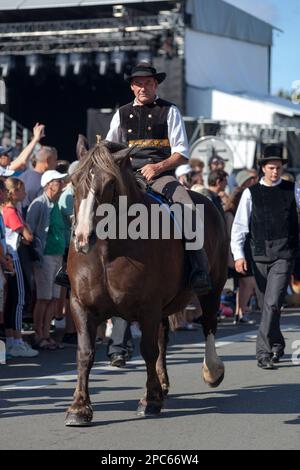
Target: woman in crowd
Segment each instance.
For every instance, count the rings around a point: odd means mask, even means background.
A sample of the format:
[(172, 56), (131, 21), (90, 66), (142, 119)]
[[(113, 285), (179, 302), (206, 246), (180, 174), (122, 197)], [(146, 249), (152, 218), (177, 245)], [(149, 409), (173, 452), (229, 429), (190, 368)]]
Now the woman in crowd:
[[(236, 310), (234, 323), (253, 325), (256, 321), (249, 319), (247, 313), (249, 309), (248, 305), (251, 297), (254, 293), (255, 285), (255, 281), (251, 269), (251, 264), (250, 259), (248, 265), (249, 267), (247, 275), (241, 275), (236, 272), (234, 268), (234, 261), (230, 249), (229, 250), (228, 264), (229, 270), (229, 277), (233, 277), (235, 283), (238, 287), (236, 295)], [(235, 214), (244, 189), (255, 183), (255, 176), (251, 171), (245, 170), (241, 170), (237, 175), (236, 179), (238, 186), (229, 197), (227, 202), (224, 207), (225, 219), (229, 236), (231, 235), (231, 229)], [(250, 258), (250, 248), (249, 241), (246, 239), (245, 248), (245, 252)]]
[(22, 327), (22, 319), (25, 297), (24, 279), (18, 253), (18, 246), (20, 242), (27, 244), (31, 243), (33, 239), (33, 235), (28, 227), (24, 222), (20, 213), (17, 208), (18, 203), (22, 202), (26, 195), (24, 183), (20, 180), (16, 178), (7, 178), (5, 184), (7, 191), (7, 201), (4, 205), (2, 211), (6, 234), (6, 241), (8, 252), (11, 256), (13, 261), (14, 272), (7, 276), (7, 295), (4, 318), (5, 322), (6, 344), (8, 354), (14, 357), (34, 357), (38, 355), (38, 351), (33, 350), (29, 344), (23, 341), (21, 333)]

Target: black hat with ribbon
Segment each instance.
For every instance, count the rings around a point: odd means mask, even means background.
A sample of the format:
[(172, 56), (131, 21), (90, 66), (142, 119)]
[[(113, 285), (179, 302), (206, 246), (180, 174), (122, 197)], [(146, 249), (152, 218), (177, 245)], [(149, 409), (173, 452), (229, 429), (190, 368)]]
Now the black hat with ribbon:
[(150, 63), (146, 62), (141, 62), (132, 68), (131, 73), (130, 75), (126, 75), (125, 78), (126, 81), (131, 82), (132, 79), (136, 77), (152, 77), (156, 79), (159, 84), (163, 82), (164, 81), (166, 77), (166, 73), (162, 72), (161, 73), (157, 73), (156, 68), (152, 67)]

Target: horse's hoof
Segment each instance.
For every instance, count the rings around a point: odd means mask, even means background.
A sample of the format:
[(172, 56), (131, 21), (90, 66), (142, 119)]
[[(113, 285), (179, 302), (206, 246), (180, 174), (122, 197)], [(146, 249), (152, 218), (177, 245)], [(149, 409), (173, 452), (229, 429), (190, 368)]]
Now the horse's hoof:
[(83, 414), (75, 413), (68, 412), (65, 419), (65, 426), (69, 426), (86, 427), (91, 425), (92, 417)]
[(136, 412), (136, 413), (138, 417), (155, 417), (159, 416), (161, 411), (162, 405), (150, 404), (144, 405), (141, 403), (140, 402)]
[(224, 378), (225, 374), (223, 373), (219, 378), (218, 380), (213, 383), (209, 382), (204, 379), (205, 383), (211, 388), (217, 388), (222, 382)]

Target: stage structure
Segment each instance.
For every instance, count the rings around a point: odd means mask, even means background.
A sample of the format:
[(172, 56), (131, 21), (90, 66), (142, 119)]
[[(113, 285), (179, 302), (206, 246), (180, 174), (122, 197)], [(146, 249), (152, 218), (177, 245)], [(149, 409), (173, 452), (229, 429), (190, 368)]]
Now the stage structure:
[(124, 76), (137, 61), (147, 60), (153, 63), (156, 68), (167, 72), (168, 78), (161, 88), (162, 96), (175, 103), (184, 111), (184, 2), (168, 1), (123, 1), (122, 3), (110, 1), (24, 0), (5, 0), (0, 2), (0, 72), (6, 83), (7, 97), (6, 113), (29, 128), (37, 121), (46, 123), (46, 143), (58, 146), (61, 158), (73, 159), (77, 133), (86, 133), (88, 109), (98, 109), (98, 119), (103, 114), (101, 110), (114, 109), (131, 100), (132, 96), (129, 85), (124, 81)]
[[(91, 141), (97, 128), (105, 135), (111, 115), (117, 107), (131, 100), (132, 94), (123, 77), (137, 61), (148, 60), (158, 69), (167, 72), (167, 79), (160, 87), (161, 96), (175, 103), (185, 115), (191, 141), (204, 135), (220, 135), (232, 149), (234, 167), (252, 166), (256, 150), (267, 134), (262, 134), (261, 128), (272, 128), (273, 140), (287, 138), (288, 130), (300, 128), (300, 106), (270, 96), (272, 38), (274, 26), (263, 21), (221, 0), (123, 0), (0, 0), (0, 75), (5, 80), (7, 102), (1, 109), (13, 119), (0, 115), (0, 129), (11, 124), (14, 136), (21, 133), (24, 142), (29, 135), (17, 122), (30, 129), (37, 120), (46, 124), (46, 142), (58, 148), (60, 158), (73, 159), (77, 133), (88, 133)], [(293, 142), (292, 154), (298, 146)]]

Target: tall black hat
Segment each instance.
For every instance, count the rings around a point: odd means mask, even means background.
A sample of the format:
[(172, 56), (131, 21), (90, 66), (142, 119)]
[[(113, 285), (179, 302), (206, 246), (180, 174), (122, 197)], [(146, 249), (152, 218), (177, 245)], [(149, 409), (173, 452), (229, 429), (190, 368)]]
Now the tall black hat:
[(269, 162), (267, 161), (275, 160), (279, 160), (284, 164), (288, 162), (288, 158), (284, 158), (283, 151), (283, 144), (277, 143), (279, 144), (270, 144), (265, 147), (262, 157), (259, 159), (257, 163), (261, 165), (262, 165)]
[(125, 76), (125, 80), (129, 82), (135, 77), (154, 77), (157, 81), (159, 84), (163, 82), (164, 81), (166, 77), (166, 73), (162, 72), (161, 73), (157, 73), (156, 68), (152, 67), (150, 63), (144, 61), (137, 64), (137, 65), (133, 67), (130, 75)]

